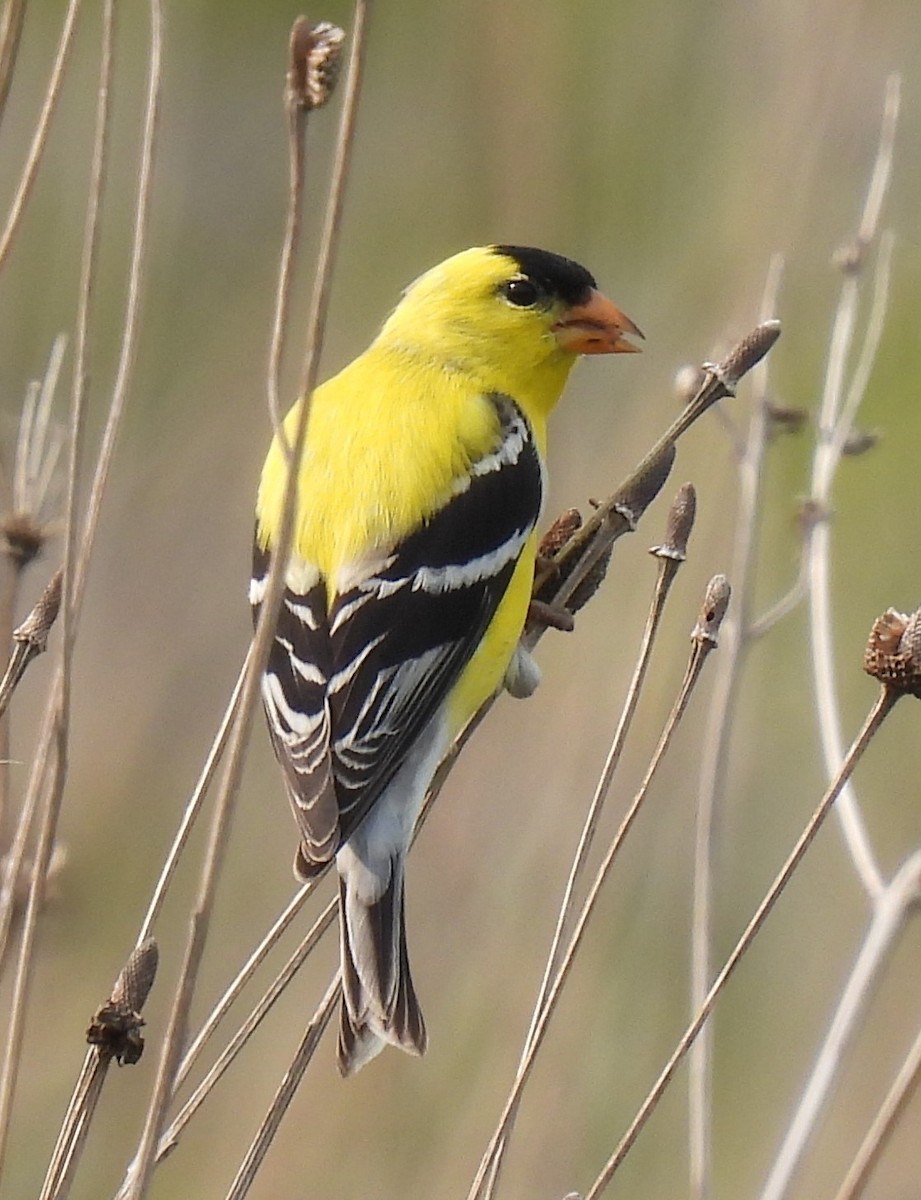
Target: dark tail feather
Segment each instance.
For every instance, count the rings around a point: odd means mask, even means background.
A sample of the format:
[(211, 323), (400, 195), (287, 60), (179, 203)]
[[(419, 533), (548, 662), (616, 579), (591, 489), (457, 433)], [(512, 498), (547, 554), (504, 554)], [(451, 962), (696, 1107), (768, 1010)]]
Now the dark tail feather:
[(352, 1075), (389, 1043), (409, 1053), (420, 1055), (425, 1052), (427, 1041), (425, 1026), (410, 974), (404, 927), (402, 862), (394, 862), (389, 886), (377, 901), (369, 905), (360, 900), (346, 878), (340, 878), (340, 925), (343, 998), (341, 1008), (338, 1053), (338, 1064), (342, 1076)]

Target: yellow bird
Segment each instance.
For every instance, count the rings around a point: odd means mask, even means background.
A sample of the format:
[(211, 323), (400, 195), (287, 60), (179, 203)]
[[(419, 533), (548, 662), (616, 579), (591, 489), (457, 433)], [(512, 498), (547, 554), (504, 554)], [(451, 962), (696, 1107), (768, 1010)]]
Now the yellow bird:
[[(624, 334), (640, 334), (636, 326), (599, 292), (589, 271), (567, 258), (534, 248), (498, 245), (465, 250), (432, 269), (411, 285), (368, 349), (312, 395), (299, 481), (295, 532), (282, 607), (261, 689), (274, 748), (282, 767), (301, 839), (294, 869), (307, 879), (335, 857), (339, 878), (342, 987), (338, 1061), (343, 1076), (355, 1072), (388, 1042), (416, 1055), (426, 1051), (426, 1031), (410, 974), (404, 928), (404, 861), (423, 798), (439, 759), (472, 713), (506, 681), (517, 694), (534, 687), (537, 677), (517, 643), (528, 611), (545, 478), (546, 423), (578, 355), (634, 351)], [(258, 616), (281, 514), (287, 467), (277, 439), (269, 450), (260, 481), (250, 600)], [(292, 441), (300, 400), (283, 423)]]

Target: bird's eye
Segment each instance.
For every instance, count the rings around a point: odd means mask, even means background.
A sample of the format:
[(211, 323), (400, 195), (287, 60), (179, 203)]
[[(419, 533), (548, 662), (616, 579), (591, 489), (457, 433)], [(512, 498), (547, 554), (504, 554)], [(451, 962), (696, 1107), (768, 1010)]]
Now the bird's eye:
[(509, 302), (518, 307), (529, 307), (535, 304), (539, 294), (537, 286), (529, 279), (523, 276), (518, 276), (506, 282), (501, 289), (502, 293)]

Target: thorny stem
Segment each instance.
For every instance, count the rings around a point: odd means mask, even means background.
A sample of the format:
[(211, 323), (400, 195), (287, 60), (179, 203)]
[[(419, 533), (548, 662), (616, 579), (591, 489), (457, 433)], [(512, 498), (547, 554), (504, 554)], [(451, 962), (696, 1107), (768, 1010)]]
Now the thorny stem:
[[(606, 798), (628, 734), (640, 695), (667, 597), (680, 565), (680, 559), (660, 557), (659, 568), (637, 659), (621, 712), (598, 783), (588, 809), (579, 841), (566, 883), (544, 971), (518, 1067), (520, 1071), (534, 1039), (534, 1035), (559, 966), (559, 956), (566, 925), (572, 914), (576, 886), (583, 872)], [(504, 1154), (518, 1110), (517, 1102), (510, 1111), (505, 1132), (496, 1145), (488, 1182), (483, 1191), (483, 1200), (490, 1200), (496, 1188)]]
[(875, 901), (871, 923), (831, 1021), (804, 1092), (777, 1155), (761, 1196), (761, 1200), (780, 1200), (788, 1191), (794, 1173), (814, 1132), (819, 1114), (824, 1110), (835, 1078), (881, 975), (883, 963), (904, 925), (906, 913), (917, 903), (921, 892), (921, 851), (916, 851), (905, 863)]
[[(849, 421), (861, 395), (852, 389), (846, 405), (843, 401), (844, 380), (855, 328), (859, 294), (859, 262), (876, 234), (891, 171), (900, 98), (900, 78), (894, 74), (887, 82), (885, 104), (877, 154), (859, 228), (855, 250), (858, 261), (845, 275), (834, 320), (818, 423), (818, 438), (813, 464), (810, 499), (820, 512), (827, 513), (831, 487), (846, 432), (843, 421)], [(831, 529), (827, 520), (821, 520), (812, 531), (808, 548), (809, 605), (813, 676), (820, 736), (828, 775), (833, 776), (843, 752), (835, 675), (830, 586)], [(843, 792), (838, 811), (847, 847), (864, 888), (872, 900), (879, 896), (885, 884), (869, 841), (856, 796), (849, 787)], [(865, 384), (868, 367), (858, 373)]]
[(812, 815), (803, 832), (710, 988), (702, 1005), (691, 1021), (617, 1146), (583, 1200), (598, 1200), (636, 1140), (707, 1019), (717, 999), (758, 933), (822, 825), (831, 808), (869, 744), (892, 709), (900, 694), (888, 688), (882, 688), (875, 703), (831, 784)]
[[(696, 825), (691, 945), (690, 1012), (698, 1011), (709, 987), (711, 972), (712, 883), (715, 813), (724, 793), (729, 741), (751, 616), (751, 586), (756, 549), (763, 465), (768, 429), (768, 358), (764, 358), (753, 371), (753, 396), (747, 437), (738, 463), (739, 491), (731, 572), (734, 588), (734, 616), (730, 616), (723, 639), (723, 651), (717, 664), (707, 732), (702, 745)], [(689, 1062), (689, 1132), (690, 1200), (704, 1200), (710, 1189), (711, 1099), (712, 1075), (712, 1028), (708, 1024), (695, 1045)], [(783, 267), (782, 256), (776, 255), (770, 264), (762, 301), (762, 319), (775, 310)]]
[(611, 867), (645, 799), (656, 772), (662, 761), (700, 675), (704, 662), (715, 645), (715, 639), (702, 637), (695, 640), (684, 680), (638, 791), (623, 818), (602, 860), (582, 907), (536, 1023), (532, 1027), (530, 1038), (518, 1067), (515, 1079), (496, 1128), (490, 1140), (468, 1194), (467, 1200), (480, 1200), (484, 1196), (500, 1142), (508, 1136), (510, 1125), (531, 1072), (563, 988), (568, 977), (589, 921)]
[(365, 17), (371, 0), (357, 0), (345, 98), (339, 129), (335, 168), (329, 196), (322, 246), (319, 254), (313, 311), (308, 337), (306, 380), (289, 463), (282, 513), (263, 602), (240, 698), (239, 710), (227, 752), (223, 781), (217, 797), (183, 962), (160, 1059), (157, 1078), (125, 1194), (129, 1200), (139, 1200), (146, 1192), (167, 1108), (172, 1095), (190, 1005), (210, 925), (210, 916), (231, 825), (251, 722), (259, 696), (260, 683), (281, 604), (286, 568), (294, 530), (299, 468), (305, 442), (310, 392), (314, 380), (322, 335), (344, 191), (354, 131), (365, 39)]

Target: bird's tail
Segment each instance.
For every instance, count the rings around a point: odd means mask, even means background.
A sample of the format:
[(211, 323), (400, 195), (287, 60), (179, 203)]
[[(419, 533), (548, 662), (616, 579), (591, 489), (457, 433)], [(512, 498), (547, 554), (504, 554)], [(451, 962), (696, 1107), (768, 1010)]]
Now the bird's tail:
[(338, 1047), (338, 1066), (343, 1077), (355, 1073), (389, 1043), (409, 1053), (420, 1055), (425, 1052), (427, 1041), (425, 1026), (410, 974), (404, 927), (403, 878), (402, 856), (393, 856), (388, 885), (373, 902), (362, 898), (360, 883), (347, 872), (340, 876), (339, 900), (343, 996)]

